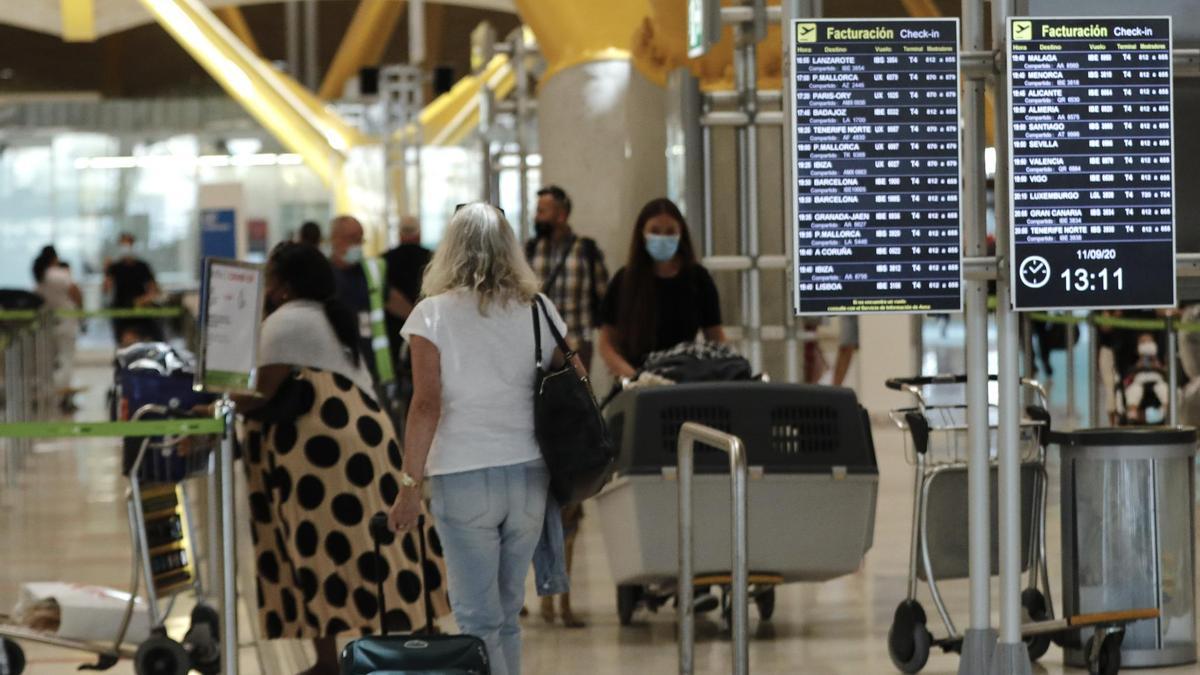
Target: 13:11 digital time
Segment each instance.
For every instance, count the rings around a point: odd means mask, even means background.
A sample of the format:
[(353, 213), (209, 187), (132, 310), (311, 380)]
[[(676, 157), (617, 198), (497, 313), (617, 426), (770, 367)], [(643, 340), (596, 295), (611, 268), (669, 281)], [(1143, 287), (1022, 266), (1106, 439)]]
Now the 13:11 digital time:
[(1064, 281), (1066, 291), (1076, 291), (1080, 292), (1093, 291), (1123, 290), (1123, 268), (1118, 267), (1111, 271), (1106, 267), (1094, 272), (1082, 268), (1065, 270), (1059, 275)]

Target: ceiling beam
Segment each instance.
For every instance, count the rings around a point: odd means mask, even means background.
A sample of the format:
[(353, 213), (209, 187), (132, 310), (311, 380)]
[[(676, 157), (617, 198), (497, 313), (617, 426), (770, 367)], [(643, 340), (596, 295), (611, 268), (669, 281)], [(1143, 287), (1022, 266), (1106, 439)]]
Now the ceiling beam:
[(944, 15), (934, 0), (902, 0), (902, 4), (910, 16), (917, 17), (939, 17)]
[(341, 96), (347, 81), (356, 75), (363, 66), (378, 64), (403, 12), (404, 4), (401, 0), (361, 0), (318, 91), (320, 98), (330, 100)]
[(240, 7), (233, 5), (215, 9), (216, 14), (222, 21), (244, 44), (249, 50), (257, 56), (262, 57), (262, 52), (240, 8)]
[(96, 38), (95, 11), (94, 0), (60, 0), (61, 30), (63, 40), (67, 42), (94, 42)]

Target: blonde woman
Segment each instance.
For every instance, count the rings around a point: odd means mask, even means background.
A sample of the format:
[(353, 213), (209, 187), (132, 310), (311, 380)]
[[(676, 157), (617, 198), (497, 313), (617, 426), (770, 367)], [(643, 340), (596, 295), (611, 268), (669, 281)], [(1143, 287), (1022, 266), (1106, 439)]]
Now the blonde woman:
[[(493, 675), (519, 675), (521, 667), (520, 611), (524, 602), (525, 581), (545, 520), (549, 476), (534, 436), (535, 335), (531, 307), (540, 287), (508, 222), (497, 208), (483, 204), (468, 204), (456, 211), (424, 276), (422, 299), (409, 317), (401, 333), (411, 345), (414, 391), (407, 424), (401, 489), (389, 518), (393, 530), (402, 531), (415, 527), (420, 510), (421, 484), (427, 477), (431, 480), (432, 504), (446, 561), (453, 614), (462, 632), (482, 638), (488, 647)], [(562, 356), (548, 348), (553, 342), (547, 321), (540, 321), (546, 365)], [(566, 331), (560, 316), (547, 299), (548, 312), (560, 331)]]

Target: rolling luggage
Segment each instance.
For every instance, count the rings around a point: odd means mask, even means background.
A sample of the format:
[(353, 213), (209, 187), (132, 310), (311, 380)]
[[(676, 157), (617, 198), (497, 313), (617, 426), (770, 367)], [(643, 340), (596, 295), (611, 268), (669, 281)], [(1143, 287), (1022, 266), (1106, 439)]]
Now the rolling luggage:
[[(426, 624), (423, 628), (410, 635), (388, 635), (383, 618), (386, 614), (383, 577), (377, 574), (381, 635), (362, 638), (347, 645), (341, 653), (341, 675), (489, 675), (490, 671), (486, 646), (482, 640), (474, 636), (460, 635), (450, 636), (433, 634), (434, 620), (429, 591), (422, 578)], [(381, 512), (371, 518), (370, 530), (375, 546), (377, 565), (381, 547), (393, 543), (394, 537), (387, 526), (387, 515)], [(426, 548), (424, 536), (419, 536), (420, 563), (423, 577), (426, 563)], [(419, 519), (418, 532), (424, 532), (424, 516)]]

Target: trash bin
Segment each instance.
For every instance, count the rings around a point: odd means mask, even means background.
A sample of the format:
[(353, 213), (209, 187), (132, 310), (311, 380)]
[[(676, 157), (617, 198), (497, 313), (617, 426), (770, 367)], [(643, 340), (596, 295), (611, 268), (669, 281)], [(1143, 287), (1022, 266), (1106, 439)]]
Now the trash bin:
[[(1170, 666), (1196, 662), (1194, 575), (1194, 487), (1193, 470), (1197, 439), (1195, 428), (1142, 428), (1090, 429), (1055, 435), (1061, 446), (1061, 500), (1064, 608), (1066, 616), (1143, 608), (1158, 608), (1161, 618), (1129, 624), (1121, 649), (1121, 663), (1130, 667)], [(1087, 667), (1081, 646), (1065, 650), (1067, 666)]]

